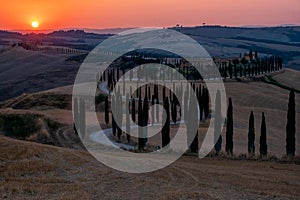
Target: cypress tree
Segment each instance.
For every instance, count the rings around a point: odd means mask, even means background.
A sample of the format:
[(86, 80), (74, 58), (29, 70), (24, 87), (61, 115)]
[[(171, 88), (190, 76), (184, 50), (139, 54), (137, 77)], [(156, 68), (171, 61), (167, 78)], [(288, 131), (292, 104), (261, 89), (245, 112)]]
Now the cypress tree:
[(145, 147), (148, 139), (147, 139), (146, 135), (147, 137), (147, 131), (149, 116), (149, 105), (148, 98), (146, 95), (144, 99), (143, 110), (143, 123), (144, 129), (143, 129), (144, 131), (143, 136), (144, 134), (143, 143), (143, 147)]
[(105, 101), (105, 121), (108, 126), (109, 123), (109, 107), (108, 96), (106, 96)]
[(174, 123), (175, 124), (176, 124), (177, 116), (177, 109), (176, 102), (173, 100), (171, 104), (171, 108), (172, 120)]
[(214, 147), (217, 155), (218, 153), (219, 155), (220, 150), (221, 152), (222, 142), (222, 136), (221, 132), (222, 130), (222, 126), (221, 119), (222, 121), (221, 108), (221, 97), (219, 89), (216, 94), (215, 107), (215, 120), (214, 129), (215, 139), (216, 137), (218, 138), (216, 142)]
[(73, 104), (73, 110), (74, 124), (73, 128), (76, 134), (78, 135), (78, 132), (76, 126), (79, 127), (80, 127), (79, 122), (79, 115), (78, 104), (78, 100), (75, 96)]
[(117, 117), (116, 115), (117, 125), (117, 135), (119, 140), (121, 139), (122, 131), (121, 127), (119, 126), (122, 126), (122, 116), (123, 112), (122, 107), (122, 97), (120, 93), (120, 90), (118, 90), (116, 100), (116, 111), (117, 111), (116, 113)]
[(138, 146), (139, 150), (141, 150), (145, 147), (143, 145), (144, 141), (142, 137), (143, 135), (142, 130), (143, 132), (142, 128), (143, 124), (143, 112), (142, 103), (141, 96), (139, 96), (138, 105), (138, 127), (139, 125), (138, 132), (139, 136), (138, 141)]
[(80, 133), (83, 139), (85, 137), (86, 127), (86, 114), (85, 101), (84, 99), (80, 99), (80, 109), (79, 107), (80, 111), (79, 113), (80, 117), (79, 116), (80, 120)]
[(232, 79), (233, 73), (233, 67), (231, 61), (229, 63), (229, 73), (230, 79)]
[(163, 101), (163, 106), (166, 112), (163, 112), (163, 121), (162, 119), (163, 123), (165, 120), (165, 124), (163, 124), (163, 127), (161, 132), (162, 136), (162, 147), (164, 147), (168, 145), (169, 145), (170, 141), (170, 120), (169, 103), (168, 98), (165, 98), (164, 103)]
[(243, 68), (241, 64), (239, 68), (239, 74), (241, 78), (243, 74), (243, 72), (242, 74), (243, 70), (242, 72)]
[(185, 96), (188, 96), (188, 100), (189, 102), (184, 106), (184, 118), (186, 126), (187, 132), (187, 143), (189, 147), (191, 152), (197, 152), (198, 150), (198, 145), (197, 132), (195, 133), (191, 132), (198, 129), (198, 113), (194, 111), (196, 111), (198, 110), (197, 101), (189, 101), (191, 98), (192, 92), (192, 90), (191, 87), (189, 92), (188, 90)]
[(73, 108), (74, 118), (74, 122), (78, 127), (79, 125), (79, 114), (78, 103), (78, 99), (79, 98), (75, 97), (73, 103)]
[(204, 111), (205, 119), (207, 119), (209, 115), (209, 93), (207, 88), (204, 88), (204, 92), (203, 90), (204, 94)]
[(130, 131), (131, 133), (130, 120), (129, 105), (129, 95), (127, 92), (126, 99), (126, 107), (128, 106), (128, 110), (126, 109), (126, 135), (128, 143), (130, 143)]
[(148, 125), (149, 113), (149, 106), (148, 97), (146, 96), (144, 97), (143, 110), (144, 120), (144, 124), (142, 125), (146, 126)]
[(255, 153), (255, 143), (254, 145), (255, 137), (254, 121), (254, 115), (252, 110), (250, 116), (249, 120), (249, 124), (248, 137), (248, 153), (252, 155), (256, 154)]
[(236, 79), (237, 77), (237, 64), (239, 64), (239, 60), (238, 59), (234, 59), (236, 60), (233, 60), (234, 68), (234, 75)]
[(295, 107), (295, 99), (294, 88), (292, 88), (289, 95), (289, 99), (287, 116), (286, 133), (286, 150), (287, 156), (294, 156), (295, 154), (295, 139), (296, 125), (295, 116), (296, 118)]
[(200, 120), (204, 119), (203, 118), (203, 106), (204, 108), (203, 101), (203, 97), (202, 90), (203, 92), (201, 85), (199, 87), (199, 104), (200, 110), (199, 108), (200, 112)]
[(227, 116), (226, 133), (226, 150), (227, 154), (233, 155), (233, 111), (232, 100), (233, 99), (229, 98), (229, 104), (227, 112)]
[(263, 156), (267, 155), (267, 142), (266, 133), (266, 129), (265, 116), (263, 111), (262, 113), (262, 117), (261, 128), (260, 143), (260, 155)]
[(254, 58), (253, 57), (253, 53), (251, 48), (249, 54), (250, 59)]
[(160, 115), (159, 110), (159, 99), (157, 96), (156, 101), (156, 121), (159, 122), (159, 113)]
[[(112, 120), (112, 132), (114, 136), (116, 135), (116, 131), (117, 129), (116, 125), (115, 116), (112, 114), (114, 113), (111, 114)], [(115, 110), (115, 103), (116, 105), (115, 100), (115, 96), (112, 96), (111, 100), (111, 104), (112, 110)]]
[(153, 127), (154, 123), (155, 119), (154, 121), (155, 115), (155, 109), (154, 104), (155, 106), (155, 99), (153, 94), (152, 97), (151, 102), (152, 108), (151, 113), (152, 125)]
[(132, 105), (131, 109), (132, 121), (135, 122), (136, 122), (136, 115), (135, 104), (135, 100), (136, 99), (132, 98)]
[(198, 129), (197, 131), (193, 141), (192, 142), (190, 146), (191, 152), (193, 153), (197, 153), (199, 149), (198, 142)]

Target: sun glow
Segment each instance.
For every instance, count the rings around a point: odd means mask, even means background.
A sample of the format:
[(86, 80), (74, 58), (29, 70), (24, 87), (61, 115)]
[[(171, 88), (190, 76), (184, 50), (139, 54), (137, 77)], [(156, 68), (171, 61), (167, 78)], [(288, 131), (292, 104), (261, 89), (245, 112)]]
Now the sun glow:
[(39, 26), (39, 22), (37, 21), (33, 21), (31, 24), (32, 27), (34, 28), (38, 28)]

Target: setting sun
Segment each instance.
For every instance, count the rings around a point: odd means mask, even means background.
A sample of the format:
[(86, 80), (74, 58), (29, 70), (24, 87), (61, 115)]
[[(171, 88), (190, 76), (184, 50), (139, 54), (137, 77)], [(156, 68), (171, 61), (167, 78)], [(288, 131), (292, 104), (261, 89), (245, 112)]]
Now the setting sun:
[(39, 22), (35, 21), (34, 20), (31, 24), (32, 27), (35, 28), (39, 27)]

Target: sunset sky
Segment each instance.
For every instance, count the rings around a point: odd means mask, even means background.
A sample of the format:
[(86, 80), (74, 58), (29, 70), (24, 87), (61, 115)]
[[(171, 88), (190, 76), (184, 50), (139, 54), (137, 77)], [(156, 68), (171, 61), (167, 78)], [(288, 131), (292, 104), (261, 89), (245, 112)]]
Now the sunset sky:
[(140, 0), (52, 0), (9, 0), (2, 4), (0, 8), (0, 29), (11, 30), (33, 29), (30, 24), (35, 20), (41, 25), (37, 28), (41, 30), (50, 29), (75, 28), (97, 28), (130, 27), (165, 27), (172, 26), (179, 24), (186, 26), (202, 25), (202, 23), (236, 26), (245, 25), (264, 25), (271, 26), (283, 24), (300, 24), (300, 0), (249, 0), (247, 1), (237, 0)]

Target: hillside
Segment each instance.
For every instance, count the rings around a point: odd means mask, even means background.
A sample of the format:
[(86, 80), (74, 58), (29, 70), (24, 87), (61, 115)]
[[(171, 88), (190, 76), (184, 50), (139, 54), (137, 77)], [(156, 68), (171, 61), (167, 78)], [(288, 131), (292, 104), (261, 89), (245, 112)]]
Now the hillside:
[(75, 62), (67, 62), (65, 61), (70, 55), (54, 53), (27, 51), (24, 49), (19, 47), (17, 48), (13, 48), (7, 51), (0, 53), (0, 101), (21, 95), (23, 93), (31, 93), (67, 85), (73, 84), (75, 79), (76, 74), (80, 64)]
[[(15, 97), (25, 93), (29, 93), (41, 91), (61, 86), (70, 85), (74, 83), (75, 76), (80, 66), (80, 62), (85, 58), (85, 55), (56, 53), (29, 51), (19, 47), (13, 47), (10, 46), (25, 41), (42, 43), (44, 45), (88, 51), (92, 50), (95, 46), (110, 36), (112, 34), (104, 34), (88, 33), (78, 30), (72, 30), (68, 31), (56, 31), (46, 34), (23, 34), (0, 31), (0, 93), (1, 91), (0, 101)], [(200, 43), (209, 52), (212, 57), (238, 57), (240, 53), (243, 54), (250, 50), (258, 51), (258, 55), (262, 57), (267, 54), (276, 55), (280, 55), (283, 59), (284, 67), (296, 69), (300, 70), (300, 27), (281, 27), (259, 28), (242, 28), (211, 26), (203, 26), (199, 27), (190, 27), (172, 28), (191, 37)]]
[(263, 162), (214, 158), (206, 158), (201, 160), (195, 157), (184, 156), (168, 167), (156, 172), (144, 174), (130, 174), (115, 171), (101, 164), (86, 152), (15, 140), (0, 136), (0, 144), (1, 148), (0, 155), (0, 189), (1, 199), (100, 199), (142, 199), (197, 199), (201, 198), (210, 199), (259, 199), (297, 199), (299, 195), (299, 184), (298, 179), (300, 172), (300, 165), (290, 164), (283, 164), (267, 161)]
[[(261, 113), (264, 112), (266, 117), (268, 145), (268, 150), (269, 154), (282, 158), (285, 154), (285, 135), (286, 117), (289, 91), (275, 85), (265, 83), (261, 81), (245, 81), (225, 81), (225, 87), (227, 94), (227, 98), (231, 97), (233, 101), (234, 121), (234, 154), (238, 155), (243, 153), (247, 153), (247, 145), (248, 123), (250, 112), (254, 110), (255, 120), (255, 131), (256, 137), (255, 144), (257, 154), (259, 150), (259, 142), (261, 119)], [(58, 146), (80, 148), (81, 144), (78, 137), (73, 130), (73, 120), (71, 108), (71, 102), (72, 86), (67, 86), (31, 94), (25, 94), (16, 98), (0, 103), (0, 112), (4, 116), (17, 116), (24, 112), (42, 116), (43, 119), (49, 119), (59, 124), (55, 131), (48, 131), (47, 141)], [(289, 83), (297, 83), (300, 72), (287, 69), (270, 75), (275, 79), (279, 78), (290, 81), (284, 83), (290, 86)], [(102, 126), (106, 128), (104, 121), (104, 105), (103, 102), (98, 105), (98, 118)], [(300, 128), (300, 124), (296, 123), (296, 155), (300, 155), (300, 141), (298, 138)], [(296, 92), (296, 117), (300, 119), (300, 94)], [(206, 128), (201, 128), (199, 140), (206, 134)], [(39, 128), (35, 133), (43, 136), (44, 131)], [(226, 138), (225, 131), (225, 127), (223, 130), (223, 138)], [(155, 145), (160, 145), (160, 136), (159, 138)], [(6, 119), (9, 121), (4, 121), (4, 125), (9, 122), (10, 117)], [(39, 140), (28, 139), (32, 141), (43, 142)], [(287, 78), (291, 73), (295, 75)], [(223, 149), (225, 149), (225, 142), (223, 142)], [(3, 129), (0, 122), (0, 130)]]

